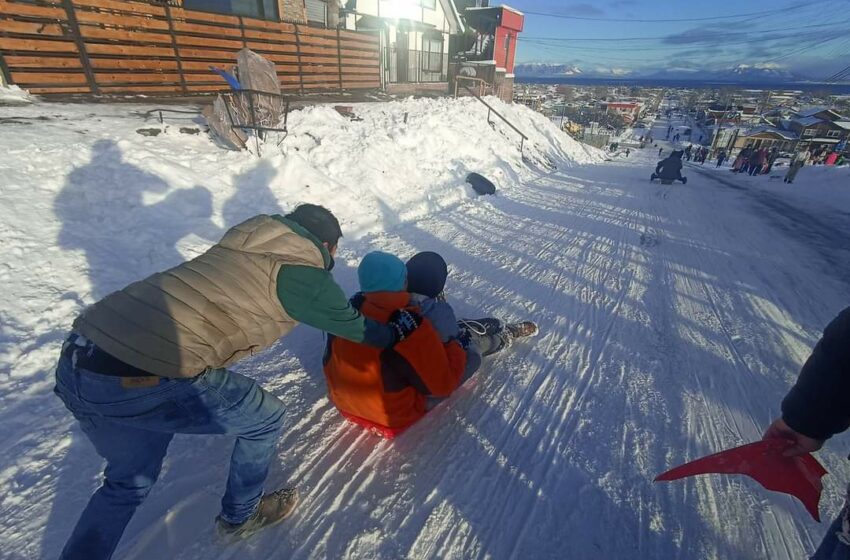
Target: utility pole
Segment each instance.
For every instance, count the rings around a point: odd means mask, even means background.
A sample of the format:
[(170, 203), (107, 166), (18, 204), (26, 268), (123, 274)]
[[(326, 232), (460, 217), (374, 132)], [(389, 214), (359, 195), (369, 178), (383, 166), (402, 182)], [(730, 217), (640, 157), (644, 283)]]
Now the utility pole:
[(566, 109), (566, 102), (565, 98), (562, 97), (562, 106), (561, 121), (560, 126), (563, 131), (563, 127)]
[(732, 141), (728, 144), (727, 145), (727, 155), (731, 157), (732, 153), (732, 150), (737, 140), (738, 134), (740, 129), (736, 128), (732, 136)]

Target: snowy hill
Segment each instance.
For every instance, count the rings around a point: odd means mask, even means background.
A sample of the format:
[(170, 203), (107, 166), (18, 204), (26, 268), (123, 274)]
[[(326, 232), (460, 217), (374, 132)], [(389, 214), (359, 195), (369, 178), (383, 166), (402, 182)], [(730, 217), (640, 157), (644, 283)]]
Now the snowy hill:
[(714, 74), (719, 78), (735, 79), (745, 81), (798, 81), (804, 78), (777, 64), (763, 64), (757, 63), (753, 65), (739, 64), (732, 68), (720, 71)]
[(677, 67), (673, 64), (661, 69), (651, 69), (632, 70), (623, 68), (598, 66), (581, 68), (573, 64), (529, 63), (516, 65), (515, 74), (521, 78), (556, 78), (560, 77), (607, 78), (624, 78), (670, 80), (721, 81), (744, 83), (779, 83), (801, 81), (806, 79), (775, 63), (740, 64), (728, 68), (714, 69), (694, 67)]
[[(58, 104), (0, 107), (5, 135), (0, 135), (0, 242), (4, 257), (0, 267), (0, 445), (4, 451), (0, 465), (0, 557), (21, 560), (55, 558), (92, 491), (99, 486), (103, 464), (73, 418), (52, 393), (52, 368), (70, 323), (84, 306), (110, 291), (204, 251), (230, 225), (256, 213), (281, 212), (300, 202), (324, 203), (342, 218), (344, 232), (333, 275), (348, 293), (356, 289), (356, 267), (364, 253), (377, 248), (406, 257), (420, 250), (438, 250), (450, 263), (447, 297), (461, 317), (535, 318), (541, 335), (487, 361), (476, 375), (399, 438), (385, 441), (343, 420), (328, 401), (321, 366), (322, 334), (305, 326), (234, 368), (255, 379), (286, 404), (287, 418), (267, 486), (297, 485), (304, 497), (293, 517), (241, 544), (217, 544), (212, 529), (227, 471), (232, 438), (177, 436), (171, 444), (160, 479), (125, 531), (115, 558), (187, 560), (349, 559), (354, 560), (614, 559), (789, 560), (806, 557), (827, 529), (808, 518), (802, 504), (738, 476), (710, 476), (656, 485), (652, 478), (671, 466), (759, 438), (827, 322), (847, 304), (850, 280), (848, 168), (804, 167), (794, 185), (687, 164), (688, 185), (658, 185), (647, 180), (659, 154), (655, 147), (605, 161), (599, 151), (580, 146), (527, 107), (491, 102), (529, 137), (521, 156), (517, 134), (498, 121), (488, 125), (486, 108), (470, 98), (355, 104), (353, 121), (322, 105), (291, 113), (288, 136), (271, 136), (262, 146), (264, 157), (221, 150), (208, 136), (180, 133), (203, 122), (196, 116), (164, 113), (168, 126), (159, 125), (154, 105)], [(846, 437), (835, 437), (817, 456), (829, 470), (820, 512), (826, 520), (838, 512), (849, 473)], [(497, 196), (475, 197), (463, 181), (468, 171), (479, 171), (497, 182)], [(657, 121), (651, 133), (657, 139), (684, 122)]]

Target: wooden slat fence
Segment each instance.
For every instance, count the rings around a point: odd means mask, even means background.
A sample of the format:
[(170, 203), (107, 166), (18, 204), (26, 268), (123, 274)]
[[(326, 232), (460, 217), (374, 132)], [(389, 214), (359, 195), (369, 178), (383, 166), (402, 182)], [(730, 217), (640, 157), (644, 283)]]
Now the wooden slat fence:
[(209, 70), (210, 64), (230, 70), (240, 49), (246, 46), (274, 62), (284, 93), (372, 89), (380, 88), (379, 38), (372, 33), (316, 28), (296, 24), (186, 10), (169, 5), (138, 0), (0, 0), (0, 68), (13, 83), (39, 94), (77, 93), (132, 94), (195, 94), (229, 90), (226, 82)]

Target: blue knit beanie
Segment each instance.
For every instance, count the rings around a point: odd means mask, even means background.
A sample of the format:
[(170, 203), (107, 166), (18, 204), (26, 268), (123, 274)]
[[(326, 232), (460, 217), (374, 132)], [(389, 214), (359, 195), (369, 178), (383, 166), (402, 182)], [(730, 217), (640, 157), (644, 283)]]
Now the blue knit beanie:
[(407, 273), (405, 265), (398, 257), (381, 251), (372, 251), (365, 256), (358, 267), (358, 277), (361, 291), (365, 293), (387, 291), (391, 292), (404, 290)]

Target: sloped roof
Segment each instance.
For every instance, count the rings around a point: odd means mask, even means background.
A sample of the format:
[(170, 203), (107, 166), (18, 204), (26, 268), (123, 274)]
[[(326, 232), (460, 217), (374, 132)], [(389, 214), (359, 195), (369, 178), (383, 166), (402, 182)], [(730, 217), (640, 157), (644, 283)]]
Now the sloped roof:
[(748, 130), (741, 135), (745, 137), (748, 137), (763, 133), (773, 133), (787, 140), (795, 140), (799, 137), (795, 133), (770, 126), (759, 126)]
[(841, 128), (846, 130), (850, 130), (850, 121), (833, 121), (832, 125), (833, 124)]
[(796, 113), (800, 117), (810, 117), (816, 114), (824, 111), (828, 111), (829, 109), (825, 107), (811, 107), (800, 110)]
[(811, 126), (823, 122), (823, 120), (812, 116), (807, 116), (809, 117), (793, 119), (793, 120), (803, 126)]
[[(823, 112), (830, 113), (835, 116), (835, 120), (846, 120), (838, 112), (830, 108), (826, 107), (810, 107), (797, 112), (798, 117), (810, 117), (819, 113)], [(829, 120), (834, 120), (830, 118)]]
[(448, 21), (451, 34), (465, 33), (465, 27), (461, 17), (453, 0), (439, 0)]

